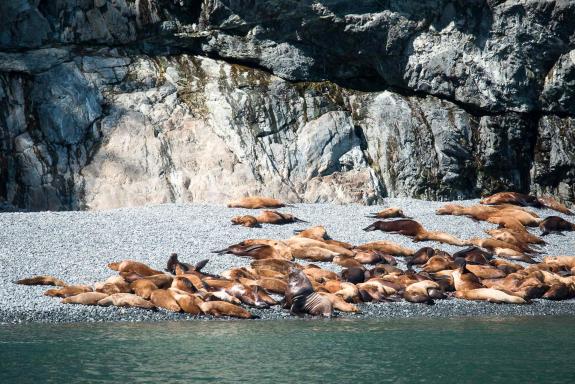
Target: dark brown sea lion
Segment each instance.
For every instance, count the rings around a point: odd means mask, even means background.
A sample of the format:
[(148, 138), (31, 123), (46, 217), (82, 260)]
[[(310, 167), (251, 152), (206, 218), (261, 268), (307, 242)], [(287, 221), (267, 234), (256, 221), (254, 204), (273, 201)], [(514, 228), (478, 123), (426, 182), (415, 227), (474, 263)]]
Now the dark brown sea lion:
[(245, 227), (251, 227), (260, 228), (261, 226), (256, 217), (248, 215), (245, 215), (241, 216), (236, 216), (231, 219), (232, 224), (235, 225), (241, 225)]
[(420, 265), (424, 264), (435, 254), (435, 250), (433, 248), (429, 247), (423, 247), (414, 253), (413, 257), (407, 259), (407, 267), (410, 268), (414, 265)]
[(489, 205), (496, 204), (512, 204), (522, 206), (529, 206), (538, 208), (542, 207), (541, 202), (534, 196), (524, 194), (515, 192), (500, 192), (489, 196), (488, 196), (480, 200), (480, 203)]
[(333, 307), (329, 299), (325, 298), (315, 292), (311, 283), (307, 276), (300, 270), (296, 269), (292, 269), (288, 277), (288, 285), (285, 294), (285, 300), (284, 307), (290, 309), (291, 314), (299, 315), (307, 313), (311, 315), (320, 315), (330, 317), (333, 311)]
[(201, 271), (209, 261), (209, 259), (202, 260), (194, 265), (180, 262), (176, 253), (172, 253), (169, 258), (167, 264), (166, 271), (176, 275), (190, 273), (193, 271), (197, 272), (201, 272)]
[(467, 245), (467, 242), (444, 232), (436, 231), (427, 231), (421, 224), (414, 220), (408, 219), (398, 219), (400, 220), (386, 221), (378, 221), (363, 229), (366, 231), (380, 230), (385, 232), (398, 233), (407, 236), (412, 237), (414, 241), (438, 241), (444, 243), (455, 245)]
[(268, 245), (264, 244), (246, 245), (235, 244), (223, 250), (213, 251), (213, 253), (222, 254), (233, 254), (237, 256), (241, 256), (248, 257), (252, 258), (256, 260), (267, 259), (281, 259), (281, 257), (276, 251), (273, 246)]
[(479, 264), (483, 265), (487, 264), (490, 259), (494, 258), (492, 254), (481, 249), (477, 247), (469, 247), (465, 249), (454, 253), (452, 258), (457, 261), (457, 259), (463, 259), (469, 264)]
[(363, 268), (357, 267), (354, 267), (345, 269), (341, 272), (341, 276), (343, 281), (355, 284), (362, 283), (365, 281), (365, 271)]
[(155, 275), (163, 273), (153, 269), (143, 263), (132, 260), (125, 260), (120, 262), (109, 263), (108, 266), (110, 269), (115, 270), (121, 273), (133, 273), (137, 274), (141, 276), (148, 276)]
[(63, 281), (52, 276), (42, 275), (44, 276), (36, 276), (28, 278), (21, 279), (15, 282), (15, 284), (24, 285), (44, 285), (61, 286), (63, 287), (67, 285)]
[(564, 231), (575, 231), (575, 224), (569, 222), (560, 217), (556, 216), (548, 216), (538, 225), (542, 232), (541, 237), (551, 233), (560, 233)]
[(231, 201), (227, 204), (228, 207), (235, 208), (260, 209), (263, 208), (280, 208), (286, 206), (284, 203), (276, 199), (265, 197), (261, 197), (255, 196), (253, 197), (245, 197), (237, 200)]

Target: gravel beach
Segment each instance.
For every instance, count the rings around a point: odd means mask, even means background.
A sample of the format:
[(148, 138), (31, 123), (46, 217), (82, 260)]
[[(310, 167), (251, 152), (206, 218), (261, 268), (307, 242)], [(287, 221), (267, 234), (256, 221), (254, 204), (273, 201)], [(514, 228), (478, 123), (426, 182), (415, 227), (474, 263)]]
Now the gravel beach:
[[(231, 225), (230, 218), (235, 215), (252, 213), (256, 211), (228, 208), (222, 205), (179, 205), (171, 204), (104, 211), (70, 212), (0, 213), (0, 276), (0, 323), (52, 322), (149, 321), (172, 319), (190, 319), (190, 316), (171, 313), (161, 310), (154, 312), (132, 309), (92, 307), (60, 304), (58, 299), (43, 296), (43, 292), (50, 287), (14, 285), (12, 281), (34, 275), (53, 275), (70, 284), (91, 284), (116, 274), (105, 267), (107, 263), (124, 259), (133, 259), (144, 262), (157, 269), (163, 269), (169, 254), (176, 251), (183, 262), (196, 262), (206, 258), (210, 259), (205, 271), (217, 274), (233, 266), (247, 266), (251, 260), (230, 255), (215, 255), (212, 251), (249, 238), (270, 238), (283, 239), (292, 236), (295, 229), (301, 229), (314, 225), (324, 225), (332, 238), (357, 244), (377, 240), (389, 240), (417, 249), (424, 246), (432, 246), (452, 252), (462, 248), (430, 242), (414, 243), (407, 237), (379, 232), (365, 232), (361, 229), (375, 221), (364, 216), (389, 206), (396, 206), (423, 224), (426, 229), (446, 231), (460, 238), (487, 237), (482, 231), (496, 226), (462, 217), (436, 215), (434, 210), (446, 203), (406, 199), (387, 199), (386, 205), (374, 206), (319, 204), (299, 204), (282, 210), (309, 222), (285, 225), (265, 225), (261, 228), (248, 228)], [(537, 300), (531, 305), (501, 305), (451, 299), (438, 301), (433, 306), (405, 303), (360, 304), (361, 314), (337, 314), (341, 318), (375, 318), (379, 317), (537, 315), (575, 314), (575, 300), (556, 302)], [(567, 232), (563, 235), (550, 235), (545, 239), (550, 243), (543, 248), (547, 255), (575, 255), (575, 232)], [(277, 308), (269, 310), (251, 310), (263, 319), (290, 318), (288, 312)], [(536, 210), (541, 217), (562, 214), (549, 210)], [(456, 202), (465, 205), (476, 204), (478, 200)], [(332, 264), (321, 265), (337, 271), (339, 267)]]

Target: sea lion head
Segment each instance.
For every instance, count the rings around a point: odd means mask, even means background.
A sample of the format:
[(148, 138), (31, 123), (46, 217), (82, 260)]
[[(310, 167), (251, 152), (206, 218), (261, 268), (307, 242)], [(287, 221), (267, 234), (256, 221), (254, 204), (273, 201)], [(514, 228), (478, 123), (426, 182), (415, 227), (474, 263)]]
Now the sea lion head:
[(306, 296), (314, 292), (313, 286), (308, 278), (303, 271), (298, 269), (292, 268), (288, 276), (288, 284), (286, 292), (286, 296), (296, 297), (297, 296)]

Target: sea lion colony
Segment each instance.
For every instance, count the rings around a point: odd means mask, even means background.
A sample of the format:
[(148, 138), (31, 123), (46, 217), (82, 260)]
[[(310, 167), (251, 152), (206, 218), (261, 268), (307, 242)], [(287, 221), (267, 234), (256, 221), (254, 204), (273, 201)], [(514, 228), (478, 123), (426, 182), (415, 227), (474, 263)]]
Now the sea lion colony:
[[(450, 298), (487, 301), (497, 303), (527, 304), (533, 299), (563, 300), (575, 297), (575, 256), (544, 257), (542, 262), (536, 262), (533, 257), (542, 253), (539, 246), (546, 243), (542, 238), (528, 231), (527, 227), (540, 227), (542, 237), (549, 233), (575, 230), (575, 225), (557, 216), (542, 219), (534, 212), (524, 207), (549, 207), (571, 216), (569, 209), (551, 198), (539, 198), (505, 191), (483, 199), (479, 205), (469, 207), (447, 204), (436, 211), (439, 215), (464, 215), (473, 219), (498, 224), (499, 228), (486, 231), (489, 237), (460, 239), (446, 233), (428, 231), (415, 220), (408, 218), (398, 208), (388, 208), (369, 217), (392, 220), (378, 221), (364, 229), (397, 233), (411, 237), (413, 241), (430, 240), (468, 247), (453, 254), (429, 247), (414, 250), (389, 241), (378, 241), (356, 245), (330, 238), (322, 225), (299, 231), (289, 239), (249, 239), (214, 252), (218, 254), (226, 253), (253, 259), (250, 267), (231, 268), (216, 276), (201, 271), (208, 259), (194, 265), (181, 262), (175, 253), (169, 257), (165, 271), (155, 270), (140, 262), (129, 260), (108, 264), (109, 268), (119, 273), (93, 286), (71, 285), (51, 276), (36, 276), (15, 282), (27, 285), (54, 285), (60, 288), (46, 290), (45, 295), (62, 298), (62, 303), (69, 304), (133, 307), (149, 310), (160, 308), (176, 312), (245, 318), (254, 318), (247, 308), (265, 308), (280, 305), (295, 315), (331, 316), (333, 311), (358, 312), (357, 303), (405, 301), (431, 304), (436, 300)], [(276, 199), (252, 197), (235, 201), (228, 206), (248, 208), (277, 208), (285, 205)], [(265, 211), (254, 219), (256, 223), (283, 224), (301, 220), (292, 215), (273, 211)], [(299, 264), (297, 260), (312, 262), (332, 262), (343, 267), (340, 274), (312, 264)], [(406, 258), (407, 270), (397, 268), (396, 256)], [(233, 218), (234, 224), (244, 222)]]

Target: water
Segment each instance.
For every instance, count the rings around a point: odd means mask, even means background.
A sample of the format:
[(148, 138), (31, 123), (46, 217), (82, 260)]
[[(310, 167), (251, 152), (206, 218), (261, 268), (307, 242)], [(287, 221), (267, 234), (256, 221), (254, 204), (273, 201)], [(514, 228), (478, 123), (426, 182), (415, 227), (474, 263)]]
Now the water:
[(204, 321), (126, 324), (122, 323), (59, 325), (37, 325), (0, 326), (0, 383), (97, 383), (108, 382), (143, 383), (248, 382), (299, 383), (306, 382), (401, 383), (424, 382), (458, 383), (483, 382), (528, 383), (574, 383), (575, 375), (572, 368), (575, 355), (575, 317), (518, 317), (511, 318), (409, 319), (381, 320)]

